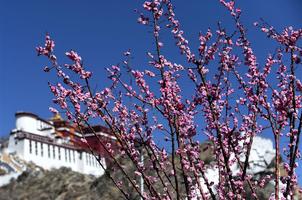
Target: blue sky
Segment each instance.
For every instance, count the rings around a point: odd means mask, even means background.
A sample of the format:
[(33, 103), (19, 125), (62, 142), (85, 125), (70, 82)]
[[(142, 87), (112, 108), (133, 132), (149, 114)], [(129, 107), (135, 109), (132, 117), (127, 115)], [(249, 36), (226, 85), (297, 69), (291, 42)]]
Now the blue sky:
[[(44, 118), (52, 117), (47, 108), (52, 105), (52, 95), (49, 91), (47, 81), (55, 82), (54, 78), (43, 72), (43, 66), (49, 63), (44, 59), (38, 58), (34, 48), (39, 44), (43, 44), (45, 32), (49, 32), (56, 42), (56, 53), (60, 58), (64, 57), (64, 52), (73, 49), (79, 52), (85, 63), (98, 79), (94, 82), (101, 88), (105, 80), (105, 73), (104, 68), (121, 61), (123, 52), (130, 48), (134, 56), (134, 66), (142, 70), (146, 65), (145, 53), (153, 49), (152, 36), (145, 27), (137, 24), (137, 15), (133, 9), (141, 9), (142, 1), (96, 1), (72, 1), (52, 0), (36, 1), (32, 0), (22, 1), (12, 0), (8, 1), (0, 0), (0, 85), (1, 89), (0, 96), (0, 136), (7, 135), (14, 126), (14, 112), (19, 111), (27, 111), (35, 113)], [(237, 2), (243, 11), (242, 19), (248, 30), (249, 36), (260, 63), (273, 48), (275, 43), (269, 40), (251, 25), (261, 17), (278, 29), (291, 25), (297, 28), (301, 28), (302, 16), (302, 0), (256, 0), (250, 1), (242, 0)], [(217, 21), (222, 21), (223, 26), (231, 28), (231, 17), (219, 3), (219, 0), (185, 1), (174, 1), (176, 12), (188, 39), (193, 48), (197, 48), (198, 31), (205, 32), (208, 27), (216, 28)], [(171, 54), (171, 59), (177, 61), (182, 58), (178, 54)]]

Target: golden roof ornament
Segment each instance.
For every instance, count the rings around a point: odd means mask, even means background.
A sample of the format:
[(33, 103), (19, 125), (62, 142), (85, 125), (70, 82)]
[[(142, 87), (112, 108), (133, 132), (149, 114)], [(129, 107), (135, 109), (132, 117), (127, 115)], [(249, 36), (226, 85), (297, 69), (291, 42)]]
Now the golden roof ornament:
[(63, 119), (59, 113), (57, 113), (50, 119), (53, 121), (62, 121)]

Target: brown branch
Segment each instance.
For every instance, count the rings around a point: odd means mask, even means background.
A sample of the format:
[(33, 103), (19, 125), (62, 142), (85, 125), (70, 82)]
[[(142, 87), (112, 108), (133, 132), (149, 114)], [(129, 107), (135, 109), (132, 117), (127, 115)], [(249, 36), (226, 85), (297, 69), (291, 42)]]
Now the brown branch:
[(293, 144), (295, 139), (295, 134), (292, 132), (294, 131), (296, 122), (295, 124), (296, 119), (294, 114), (292, 114), (296, 112), (296, 103), (295, 96), (296, 98), (295, 89), (296, 91), (295, 84), (295, 78), (294, 80), (295, 75), (294, 64), (294, 60), (293, 56), (294, 52), (292, 48), (290, 54), (291, 57), (291, 61), (290, 68), (292, 78), (289, 86), (292, 93), (293, 98), (292, 101), (294, 111), (290, 113), (290, 117), (289, 115), (290, 121), (290, 134), (291, 132), (290, 139), (290, 153), (289, 160), (290, 170), (288, 176), (289, 174), (289, 178), (287, 181), (286, 185), (286, 189), (284, 193), (284, 196), (286, 199), (290, 191), (292, 191), (294, 186), (291, 184), (291, 180), (294, 173), (294, 168), (295, 158), (296, 156), (294, 152), (296, 147), (297, 147), (297, 142), (296, 145)]
[[(229, 179), (231, 188), (234, 194), (236, 194), (236, 191), (232, 176), (231, 171), (228, 164), (229, 158), (224, 148), (223, 141), (222, 143), (222, 138), (219, 127), (217, 123), (216, 115), (215, 115), (213, 106), (212, 101), (209, 95), (207, 95), (207, 99), (208, 102), (210, 107), (211, 113), (213, 120), (215, 123), (215, 127), (220, 148), (224, 159), (225, 165), (226, 171), (227, 169), (228, 179)], [(206, 85), (206, 81), (204, 76), (201, 71), (202, 66), (197, 63), (198, 71), (199, 74), (202, 81), (203, 86), (205, 86), (206, 92), (208, 94), (207, 88)], [(237, 199), (237, 196), (235, 196), (235, 199)]]
[[(147, 186), (147, 187), (151, 194), (153, 193), (154, 194), (159, 198), (160, 198), (159, 195), (154, 188), (147, 178), (144, 172), (138, 167), (136, 162), (135, 162), (130, 154), (130, 152), (128, 151), (130, 148), (127, 143), (122, 141), (120, 135), (122, 134), (120, 130), (115, 126), (114, 128), (112, 123), (111, 123), (106, 119), (104, 119), (105, 122), (109, 127), (121, 145), (126, 145), (126, 153), (128, 157), (129, 157), (136, 168), (142, 175), (143, 178)], [(86, 85), (86, 86), (90, 94), (90, 96), (95, 102), (95, 100), (90, 88), (90, 85), (87, 78), (85, 79)], [(105, 115), (100, 109), (96, 112), (103, 118)], [(105, 107), (104, 109), (108, 115), (111, 119), (113, 122), (113, 118), (109, 112)], [(135, 189), (139, 192), (140, 196), (144, 198), (143, 196), (137, 188), (135, 186)], [(99, 102), (97, 102), (99, 106)], [(117, 134), (118, 133), (120, 134)]]

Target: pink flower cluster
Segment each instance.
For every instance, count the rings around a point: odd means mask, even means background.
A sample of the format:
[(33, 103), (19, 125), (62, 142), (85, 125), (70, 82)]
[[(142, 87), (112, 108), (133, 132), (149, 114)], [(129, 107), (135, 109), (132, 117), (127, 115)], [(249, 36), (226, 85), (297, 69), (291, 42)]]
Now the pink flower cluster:
[[(116, 138), (119, 148), (115, 151), (110, 143), (101, 143), (111, 157), (113, 165), (123, 173), (125, 180), (115, 180), (109, 176), (126, 199), (130, 199), (126, 187), (130, 187), (143, 199), (181, 199), (185, 197), (189, 199), (247, 199), (246, 187), (250, 191), (254, 199), (259, 199), (257, 186), (264, 188), (269, 181), (274, 180), (275, 186), (273, 197), (277, 199), (293, 197), (297, 182), (297, 159), (301, 158), (299, 146), (302, 123), (302, 86), (297, 66), (301, 64), (302, 51), (298, 44), (301, 40), (302, 31), (289, 27), (279, 33), (265, 22), (255, 24), (263, 32), (278, 43), (276, 53), (267, 55), (263, 65), (259, 64), (248, 37), (248, 33), (241, 21), (241, 10), (235, 6), (235, 1), (219, 0), (230, 14), (235, 23), (235, 30), (231, 35), (220, 22), (216, 31), (209, 30), (204, 34), (199, 33), (199, 43), (196, 56), (191, 49), (177, 18), (171, 0), (154, 0), (143, 2), (143, 12), (139, 14), (138, 22), (152, 27), (155, 44), (155, 52), (148, 52), (148, 69), (139, 70), (130, 65), (132, 57), (130, 51), (123, 53), (127, 60), (107, 68), (107, 77), (112, 83), (99, 91), (94, 91), (90, 79), (92, 74), (84, 69), (82, 58), (74, 51), (65, 52), (72, 64), (59, 65), (54, 54), (54, 41), (47, 35), (44, 47), (37, 47), (38, 54), (48, 58), (53, 67), (45, 67), (44, 71), (48, 72), (54, 68), (60, 81), (56, 84), (48, 84), (55, 97), (54, 103), (58, 105), (68, 118), (78, 124), (89, 125), (91, 119), (97, 118), (108, 127)], [(254, 137), (268, 131), (273, 135), (275, 144), (275, 163), (280, 163), (282, 141), (288, 141), (283, 153), (287, 159), (284, 164), (285, 176), (280, 175), (281, 166), (277, 164), (272, 175), (259, 178), (252, 177), (248, 172), (249, 168), (250, 154)], [(165, 38), (160, 32), (164, 29), (171, 30), (172, 40), (176, 42), (176, 47), (185, 57), (181, 64), (172, 62), (162, 51)], [(114, 154), (119, 153), (122, 158), (127, 158), (133, 163), (134, 171), (129, 173)], [(206, 151), (210, 151), (215, 160), (208, 164), (201, 159)], [(209, 139), (210, 146), (202, 149), (199, 141), (200, 135)], [(218, 183), (207, 174), (209, 167), (214, 168), (218, 174)], [(137, 179), (142, 179), (144, 183), (144, 193), (139, 187)], [(78, 76), (72, 80), (68, 74), (74, 73)], [(59, 113), (54, 107), (49, 109), (54, 113)], [(286, 186), (281, 188), (280, 181)]]

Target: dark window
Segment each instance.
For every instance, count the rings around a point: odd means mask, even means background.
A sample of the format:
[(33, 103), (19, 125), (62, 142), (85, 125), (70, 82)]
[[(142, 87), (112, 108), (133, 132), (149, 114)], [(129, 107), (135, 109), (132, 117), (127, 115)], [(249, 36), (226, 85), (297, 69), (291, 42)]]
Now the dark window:
[(48, 144), (48, 157), (50, 158), (51, 157), (50, 154), (50, 144)]
[(69, 163), (71, 161), (70, 158), (70, 150), (68, 148), (67, 152), (68, 150), (68, 157)]
[(30, 155), (32, 152), (32, 142), (33, 141), (29, 140), (29, 147)]
[(55, 146), (53, 146), (53, 159), (55, 159)]
[(59, 146), (58, 151), (58, 159), (61, 160), (61, 148)]
[(43, 143), (41, 141), (41, 155), (43, 158)]
[(38, 155), (38, 144), (36, 140), (35, 143), (35, 154)]

